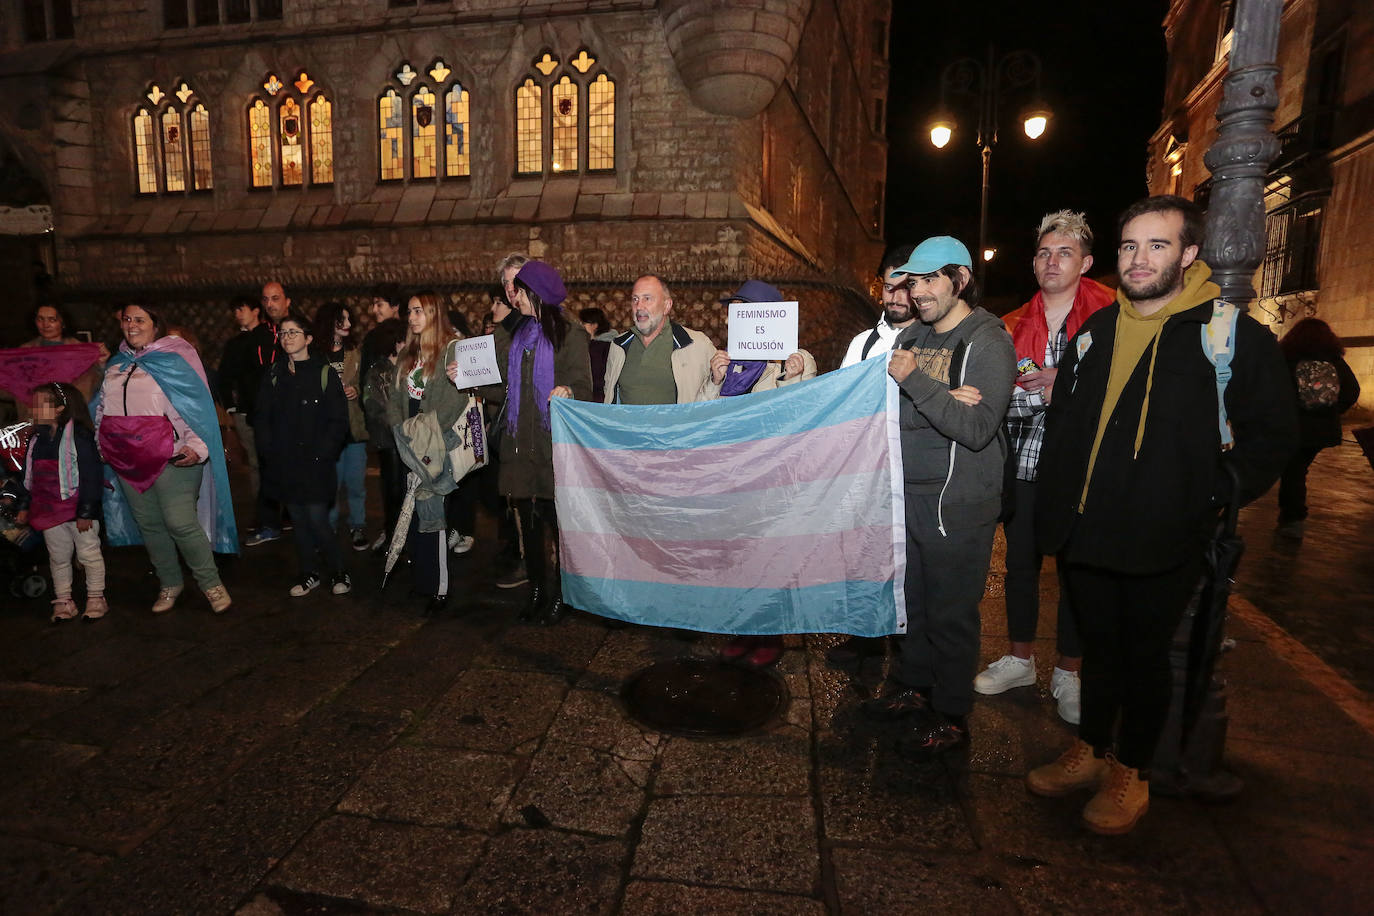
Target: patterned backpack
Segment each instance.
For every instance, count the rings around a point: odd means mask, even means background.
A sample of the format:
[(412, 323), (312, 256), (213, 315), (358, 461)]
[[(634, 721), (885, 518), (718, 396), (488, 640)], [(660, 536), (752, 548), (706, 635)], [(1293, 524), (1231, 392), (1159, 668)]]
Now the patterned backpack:
[(1296, 365), (1294, 373), (1300, 407), (1305, 410), (1318, 410), (1335, 406), (1339, 397), (1340, 387), (1339, 378), (1336, 366), (1331, 362), (1323, 360), (1301, 360)]

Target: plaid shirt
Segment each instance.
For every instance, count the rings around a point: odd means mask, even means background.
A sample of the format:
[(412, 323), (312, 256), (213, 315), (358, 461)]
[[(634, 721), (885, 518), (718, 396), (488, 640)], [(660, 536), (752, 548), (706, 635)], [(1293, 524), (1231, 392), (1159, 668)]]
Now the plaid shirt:
[[(1007, 433), (1017, 461), (1016, 478), (1030, 482), (1036, 480), (1039, 457), (1044, 434), (1045, 415), (1048, 405), (1039, 392), (1029, 392), (1018, 386), (1014, 386), (1006, 420)], [(1041, 368), (1052, 368), (1057, 367), (1067, 347), (1068, 341), (1066, 323), (1062, 323), (1053, 339), (1048, 342)]]

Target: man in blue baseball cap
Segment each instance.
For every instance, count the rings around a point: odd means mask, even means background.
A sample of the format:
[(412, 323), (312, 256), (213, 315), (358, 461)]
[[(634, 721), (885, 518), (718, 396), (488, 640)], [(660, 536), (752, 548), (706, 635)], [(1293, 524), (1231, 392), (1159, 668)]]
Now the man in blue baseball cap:
[(922, 242), (892, 276), (905, 279), (919, 320), (899, 333), (889, 358), (889, 374), (899, 384), (907, 547), (906, 593), (908, 629), (889, 682), (879, 696), (864, 703), (864, 713), (873, 718), (908, 723), (910, 731), (897, 745), (904, 755), (924, 760), (966, 745), (980, 645), (979, 603), (983, 594), (1001, 502), (1006, 445), (1002, 431), (1015, 373), (1015, 349), (1001, 321), (980, 307), (968, 248), (950, 236), (935, 236)]

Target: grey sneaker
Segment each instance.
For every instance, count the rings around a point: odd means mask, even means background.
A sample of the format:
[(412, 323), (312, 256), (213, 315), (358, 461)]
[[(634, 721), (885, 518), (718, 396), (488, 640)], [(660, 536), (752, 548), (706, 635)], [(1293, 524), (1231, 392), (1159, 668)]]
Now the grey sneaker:
[(1070, 724), (1079, 725), (1081, 713), (1081, 682), (1078, 672), (1054, 667), (1051, 679), (1051, 693), (1057, 702), (1057, 710), (1060, 717)]

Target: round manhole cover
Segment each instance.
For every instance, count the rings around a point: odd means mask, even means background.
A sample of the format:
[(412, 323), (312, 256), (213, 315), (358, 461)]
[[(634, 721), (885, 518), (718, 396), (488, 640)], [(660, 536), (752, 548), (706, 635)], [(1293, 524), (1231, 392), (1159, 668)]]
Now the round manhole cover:
[(787, 708), (788, 694), (782, 678), (770, 669), (755, 669), (725, 663), (715, 659), (683, 658), (656, 663), (632, 675), (622, 687), (622, 696), (631, 717), (641, 724), (660, 732), (691, 737), (730, 736), (744, 734), (762, 728)]

